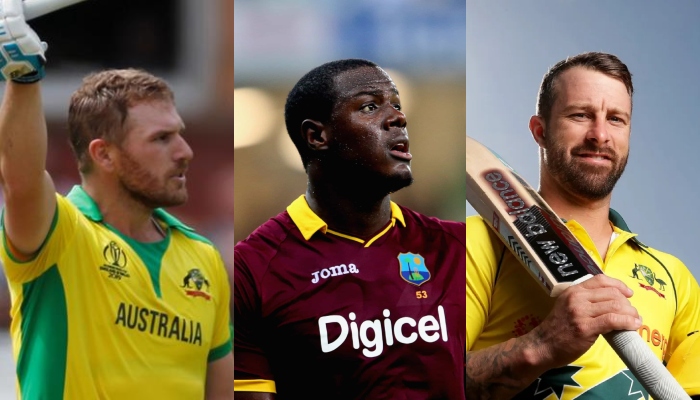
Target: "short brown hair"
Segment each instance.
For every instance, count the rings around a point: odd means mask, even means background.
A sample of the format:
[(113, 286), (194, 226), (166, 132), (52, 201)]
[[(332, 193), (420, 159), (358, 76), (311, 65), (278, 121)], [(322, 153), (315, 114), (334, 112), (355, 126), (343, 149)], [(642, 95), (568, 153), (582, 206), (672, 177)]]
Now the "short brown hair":
[(120, 143), (124, 136), (124, 124), (128, 115), (128, 108), (140, 102), (153, 100), (164, 101), (174, 101), (174, 95), (172, 90), (164, 80), (142, 70), (134, 69), (112, 69), (90, 74), (84, 78), (82, 84), (72, 95), (70, 101), (68, 120), (68, 127), (71, 147), (77, 159), (79, 171), (84, 175), (92, 169), (92, 161), (87, 150), (90, 142), (95, 139), (102, 138), (114, 143)]
[(551, 110), (556, 96), (555, 89), (556, 79), (565, 71), (576, 66), (580, 66), (595, 71), (600, 72), (623, 83), (632, 98), (633, 90), (632, 75), (625, 64), (617, 57), (611, 54), (598, 52), (588, 52), (564, 59), (552, 66), (544, 76), (540, 88), (538, 96), (536, 114), (541, 117), (547, 122), (551, 114)]

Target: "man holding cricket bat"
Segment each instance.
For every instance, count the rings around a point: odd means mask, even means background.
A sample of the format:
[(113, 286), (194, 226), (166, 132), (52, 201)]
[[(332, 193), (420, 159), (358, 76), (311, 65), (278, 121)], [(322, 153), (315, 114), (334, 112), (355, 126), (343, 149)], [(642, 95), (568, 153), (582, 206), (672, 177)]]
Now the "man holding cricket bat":
[(700, 291), (696, 280), (677, 258), (647, 246), (632, 233), (620, 215), (610, 208), (612, 190), (624, 170), (628, 158), (631, 127), (633, 86), (631, 75), (626, 66), (614, 55), (602, 53), (584, 53), (559, 62), (547, 72), (540, 87), (536, 115), (531, 118), (529, 128), (540, 149), (540, 193), (606, 273), (569, 287), (556, 299), (549, 297), (479, 216), (467, 218), (467, 340), (466, 385), (473, 398), (572, 399), (578, 396), (604, 399), (649, 398), (645, 390), (600, 335), (617, 330), (637, 330), (659, 359), (669, 363), (671, 371), (689, 395), (700, 395), (700, 385), (697, 370), (691, 371), (689, 365), (700, 356), (694, 335), (700, 334)]
[(109, 70), (89, 75), (71, 98), (67, 123), (82, 182), (66, 196), (56, 193), (53, 181), (46, 171), (47, 135), (39, 83), (44, 75), (45, 45), (23, 19), (22, 0), (1, 0), (0, 5), (0, 67), (2, 79), (7, 81), (0, 111), (0, 184), (5, 199), (0, 253), (12, 295), (12, 338), (17, 367), (17, 392), (21, 399), (233, 399), (233, 360), (229, 318), (229, 282), (221, 257), (211, 243), (159, 207), (174, 206), (187, 201), (185, 173), (194, 154), (182, 135), (185, 127), (175, 107), (173, 92), (163, 80), (140, 70)]

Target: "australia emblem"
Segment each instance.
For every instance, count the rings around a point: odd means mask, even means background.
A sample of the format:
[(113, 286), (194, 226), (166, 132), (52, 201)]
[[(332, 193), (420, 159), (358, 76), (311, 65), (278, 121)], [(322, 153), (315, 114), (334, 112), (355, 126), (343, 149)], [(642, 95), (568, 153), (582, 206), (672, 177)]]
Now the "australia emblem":
[[(659, 291), (664, 291), (665, 291), (666, 282), (658, 278), (654, 272), (648, 267), (640, 264), (636, 264), (632, 270), (632, 277), (638, 280), (642, 280), (646, 281), (649, 285), (644, 285), (643, 283), (639, 283), (641, 287), (649, 291), (652, 291), (659, 295), (660, 297), (665, 299), (665, 295)], [(659, 284), (659, 290), (654, 287), (655, 282)]]
[(408, 253), (401, 253), (397, 256), (399, 263), (401, 277), (407, 282), (419, 286), (429, 280), (431, 276), (424, 259), (420, 254)]
[(190, 269), (187, 274), (184, 278), (182, 287), (185, 288), (185, 292), (188, 296), (197, 297), (201, 297), (210, 301), (211, 295), (202, 290), (205, 285), (208, 292), (209, 288), (209, 282), (202, 273), (199, 269)]

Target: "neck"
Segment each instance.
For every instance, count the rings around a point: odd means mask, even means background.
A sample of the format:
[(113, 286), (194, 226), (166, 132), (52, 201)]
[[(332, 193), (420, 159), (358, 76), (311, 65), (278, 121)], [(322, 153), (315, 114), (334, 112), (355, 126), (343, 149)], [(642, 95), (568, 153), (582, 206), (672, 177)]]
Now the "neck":
[(135, 240), (142, 242), (154, 242), (162, 240), (165, 236), (165, 232), (153, 216), (153, 209), (147, 207), (130, 196), (125, 191), (112, 188), (107, 185), (102, 185), (84, 180), (82, 185), (84, 189), (96, 203), (99, 208), (103, 218), (103, 222), (113, 227), (121, 233)]
[(371, 237), (383, 228), (391, 220), (390, 194), (374, 194), (366, 187), (352, 187), (341, 184), (325, 183), (316, 183), (310, 179), (307, 188), (306, 199), (311, 209), (322, 219), (327, 223), (330, 229), (356, 237), (366, 239)]
[(598, 251), (604, 260), (613, 230), (609, 220), (609, 212), (611, 200), (611, 194), (600, 200), (592, 200), (583, 198), (572, 194), (560, 187), (555, 187), (555, 184), (545, 179), (541, 179), (540, 193), (542, 197), (558, 215), (560, 217), (567, 220), (575, 220), (584, 228), (595, 244)]

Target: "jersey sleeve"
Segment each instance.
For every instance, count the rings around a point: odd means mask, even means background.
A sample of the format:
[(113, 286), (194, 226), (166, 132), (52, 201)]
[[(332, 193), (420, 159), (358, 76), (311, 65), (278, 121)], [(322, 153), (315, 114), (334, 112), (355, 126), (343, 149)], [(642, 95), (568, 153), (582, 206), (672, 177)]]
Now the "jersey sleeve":
[(218, 251), (214, 251), (214, 262), (219, 282), (221, 281), (216, 313), (216, 320), (214, 328), (214, 334), (212, 342), (212, 348), (209, 353), (208, 362), (211, 362), (221, 358), (228, 354), (232, 349), (230, 322), (230, 282), (228, 274), (220, 254)]
[[(466, 310), (467, 322), (466, 347), (470, 350), (480, 335), (486, 323), (491, 305), (491, 298), (495, 284), (498, 266), (497, 250), (503, 247), (499, 241), (495, 241), (489, 228), (479, 216), (467, 217), (467, 255)], [(493, 249), (495, 244), (498, 249)]]
[(261, 300), (253, 273), (248, 267), (246, 258), (239, 245), (234, 251), (234, 360), (235, 367), (234, 386), (236, 391), (248, 391), (276, 393), (274, 379), (269, 362), (262, 343), (263, 333), (261, 305)]
[(25, 261), (16, 259), (13, 255), (5, 230), (3, 213), (2, 231), (0, 241), (0, 259), (4, 265), (7, 278), (12, 283), (21, 284), (32, 280), (41, 275), (52, 266), (57, 264), (66, 249), (69, 249), (77, 228), (79, 217), (79, 211), (63, 196), (56, 194), (57, 198), (56, 211), (48, 233), (44, 242), (34, 257)]
[(700, 331), (688, 337), (676, 348), (667, 365), (668, 369), (689, 395), (693, 396), (700, 395), (700, 375), (698, 372), (700, 369)]
[(685, 390), (691, 395), (700, 395), (700, 376), (697, 372), (700, 368), (700, 325), (700, 288), (697, 281), (686, 267), (677, 259), (673, 258), (678, 276), (674, 278), (678, 302), (678, 307), (671, 330), (666, 356), (669, 370)]

